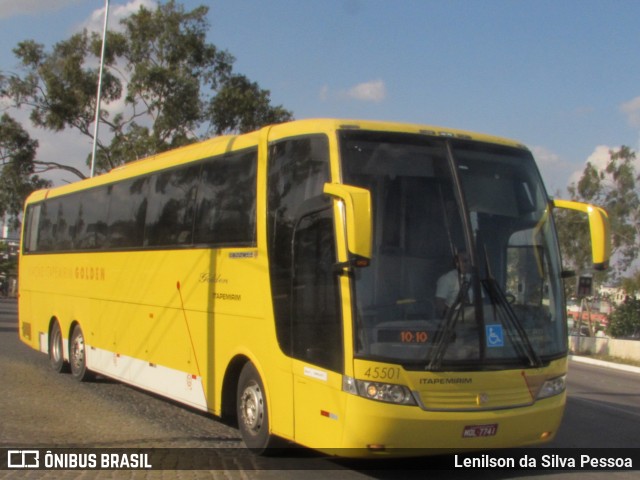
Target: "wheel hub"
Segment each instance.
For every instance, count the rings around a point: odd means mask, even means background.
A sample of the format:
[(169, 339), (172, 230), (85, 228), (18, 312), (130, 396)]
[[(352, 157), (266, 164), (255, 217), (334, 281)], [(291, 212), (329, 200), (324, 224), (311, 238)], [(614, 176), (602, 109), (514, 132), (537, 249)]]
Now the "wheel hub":
[(74, 338), (71, 350), (71, 358), (74, 365), (77, 369), (81, 368), (84, 360), (84, 343), (82, 335), (78, 335)]
[(244, 390), (241, 401), (241, 410), (243, 418), (243, 421), (247, 429), (255, 433), (260, 430), (264, 416), (264, 405), (262, 393), (257, 384), (250, 384)]
[(61, 343), (61, 333), (58, 329), (54, 329), (53, 336), (51, 344), (52, 354), (53, 359), (57, 362), (61, 360), (62, 356)]

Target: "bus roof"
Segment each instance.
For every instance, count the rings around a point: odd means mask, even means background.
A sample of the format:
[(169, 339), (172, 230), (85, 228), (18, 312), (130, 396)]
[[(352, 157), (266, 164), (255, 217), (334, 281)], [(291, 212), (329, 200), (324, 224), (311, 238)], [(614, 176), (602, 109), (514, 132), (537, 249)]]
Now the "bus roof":
[(127, 178), (218, 155), (255, 146), (262, 132), (268, 129), (269, 138), (300, 135), (315, 133), (328, 133), (338, 130), (366, 130), (421, 134), (422, 135), (465, 139), (482, 142), (499, 144), (526, 149), (523, 144), (506, 138), (462, 130), (429, 125), (393, 122), (347, 119), (307, 119), (267, 126), (260, 130), (245, 134), (220, 136), (157, 154), (116, 167), (107, 173), (66, 185), (34, 192), (27, 198), (28, 202), (40, 201), (50, 196), (62, 195), (93, 186), (108, 184)]
[(421, 124), (381, 121), (349, 119), (310, 119), (308, 120), (300, 120), (274, 126), (274, 128), (299, 125), (301, 131), (314, 130), (336, 130), (353, 129), (370, 130), (412, 133), (433, 136), (467, 139), (481, 142), (492, 143), (516, 147), (526, 149), (526, 146), (520, 142), (507, 138), (475, 132), (438, 126)]

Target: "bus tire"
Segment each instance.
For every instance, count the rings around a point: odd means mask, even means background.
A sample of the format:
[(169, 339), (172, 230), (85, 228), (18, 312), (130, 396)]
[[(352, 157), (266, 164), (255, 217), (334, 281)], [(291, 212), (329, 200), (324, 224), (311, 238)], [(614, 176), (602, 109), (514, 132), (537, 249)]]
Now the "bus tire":
[(83, 332), (80, 326), (76, 325), (73, 330), (69, 346), (69, 357), (72, 376), (78, 381), (82, 382), (91, 379), (91, 374), (86, 365), (86, 346)]
[(64, 350), (62, 332), (58, 322), (54, 321), (49, 335), (48, 344), (49, 342), (48, 348), (49, 360), (51, 368), (58, 373), (64, 373), (68, 371), (68, 365), (64, 360)]
[(254, 365), (249, 361), (243, 368), (239, 377), (237, 393), (237, 411), (238, 425), (244, 442), (248, 449), (257, 454), (265, 454), (273, 441), (270, 432), (270, 427), (267, 402), (263, 383)]

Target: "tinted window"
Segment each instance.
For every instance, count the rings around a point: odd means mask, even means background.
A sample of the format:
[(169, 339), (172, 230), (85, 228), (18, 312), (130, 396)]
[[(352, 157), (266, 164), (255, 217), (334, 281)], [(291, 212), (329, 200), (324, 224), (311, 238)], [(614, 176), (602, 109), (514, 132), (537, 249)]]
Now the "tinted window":
[(256, 244), (257, 149), (253, 148), (205, 160), (185, 166), (86, 190), (65, 196), (53, 198), (28, 207), (24, 252), (103, 250), (126, 248), (163, 247), (171, 248), (183, 245), (252, 246)]
[(293, 232), (298, 209), (304, 201), (322, 195), (324, 184), (329, 181), (328, 138), (321, 136), (284, 140), (271, 145), (268, 167), (268, 219), (267, 226), (270, 269), (274, 310), (278, 340), (283, 351), (288, 354), (292, 353), (291, 323), (292, 287), (292, 252)]
[(79, 208), (79, 201), (77, 196), (69, 196), (54, 198), (44, 204), (41, 213), (38, 235), (38, 250), (45, 251), (66, 251), (74, 249), (75, 229), (75, 222)]
[(30, 205), (27, 209), (25, 223), (25, 232), (23, 242), (23, 247), (25, 252), (30, 252), (37, 251), (38, 247), (38, 228), (40, 220), (40, 215), (42, 207), (40, 203), (35, 205)]
[(108, 191), (107, 187), (99, 187), (94, 189), (84, 191), (78, 194), (80, 199), (80, 203), (76, 223), (76, 248), (80, 250), (101, 249), (105, 244), (107, 232), (108, 196)]
[(151, 182), (151, 186), (145, 231), (145, 245), (150, 246), (182, 245), (192, 243), (193, 237), (193, 225), (195, 204), (200, 165), (167, 171), (154, 175)]
[(342, 328), (339, 305), (338, 278), (334, 271), (336, 259), (333, 216), (331, 207), (321, 212), (305, 216), (296, 225), (294, 236), (292, 338), (292, 353), (294, 357), (337, 372), (343, 372), (343, 347)]
[(56, 236), (56, 250), (63, 251), (73, 250), (75, 248), (76, 230), (76, 221), (81, 207), (78, 195), (69, 195), (64, 197), (60, 197), (58, 204)]
[(251, 246), (256, 244), (256, 166), (257, 152), (253, 150), (248, 152), (240, 152), (211, 159), (203, 164), (202, 175), (198, 193), (195, 239), (195, 244), (234, 245), (240, 245)]
[(51, 202), (41, 204), (37, 238), (37, 251), (49, 251), (53, 250), (54, 241), (53, 238), (53, 234), (55, 218), (54, 215), (55, 205)]
[(148, 178), (129, 179), (109, 187), (109, 208), (107, 238), (107, 248), (124, 248), (141, 247), (143, 243), (144, 228), (147, 205)]

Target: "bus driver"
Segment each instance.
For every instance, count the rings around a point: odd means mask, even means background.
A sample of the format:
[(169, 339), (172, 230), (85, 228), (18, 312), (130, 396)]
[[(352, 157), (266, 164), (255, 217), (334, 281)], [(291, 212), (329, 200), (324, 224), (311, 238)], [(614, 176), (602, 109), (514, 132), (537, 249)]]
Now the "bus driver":
[[(471, 269), (470, 260), (466, 251), (460, 251), (454, 256), (455, 268), (442, 275), (437, 281), (435, 298), (436, 314), (441, 317), (445, 316), (448, 310), (456, 301), (463, 279), (469, 281)], [(467, 293), (471, 294), (471, 290)]]

